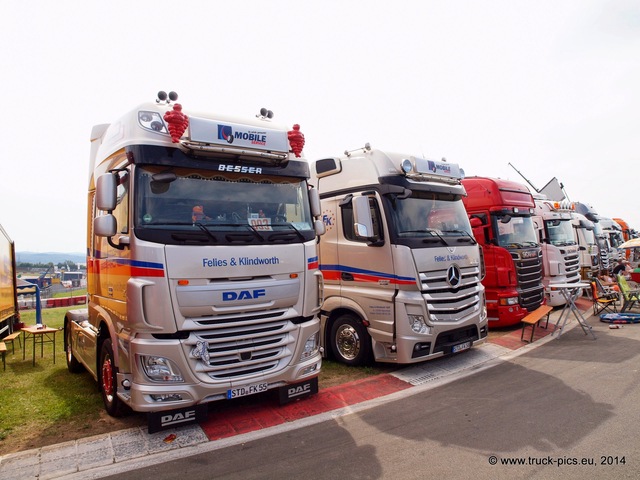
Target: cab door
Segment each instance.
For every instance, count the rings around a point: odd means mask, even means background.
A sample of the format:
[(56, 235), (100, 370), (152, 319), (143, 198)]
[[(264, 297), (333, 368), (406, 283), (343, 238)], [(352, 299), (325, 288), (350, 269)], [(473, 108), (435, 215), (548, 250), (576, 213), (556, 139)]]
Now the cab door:
[(367, 193), (371, 231), (367, 237), (361, 235), (355, 223), (356, 217), (363, 215), (362, 211), (354, 215), (354, 195), (346, 195), (340, 203), (340, 219), (339, 224), (342, 240), (338, 253), (338, 261), (340, 269), (341, 295), (345, 304), (356, 303), (360, 314), (369, 325), (369, 333), (375, 341), (392, 342), (395, 336), (394, 303), (397, 285), (392, 252), (383, 218), (380, 199), (377, 194)]

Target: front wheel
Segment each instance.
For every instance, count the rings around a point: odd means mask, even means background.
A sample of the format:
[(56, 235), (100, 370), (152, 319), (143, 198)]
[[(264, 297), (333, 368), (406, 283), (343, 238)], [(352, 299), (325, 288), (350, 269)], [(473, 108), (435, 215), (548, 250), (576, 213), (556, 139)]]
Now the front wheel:
[(336, 360), (347, 365), (356, 366), (364, 365), (371, 362), (371, 339), (366, 329), (359, 320), (350, 314), (346, 314), (337, 318), (333, 324), (331, 330), (331, 345), (333, 354)]
[(123, 415), (124, 411), (124, 405), (117, 395), (117, 368), (115, 364), (111, 339), (105, 339), (101, 346), (100, 353), (99, 384), (105, 408), (108, 414), (114, 417), (119, 417)]

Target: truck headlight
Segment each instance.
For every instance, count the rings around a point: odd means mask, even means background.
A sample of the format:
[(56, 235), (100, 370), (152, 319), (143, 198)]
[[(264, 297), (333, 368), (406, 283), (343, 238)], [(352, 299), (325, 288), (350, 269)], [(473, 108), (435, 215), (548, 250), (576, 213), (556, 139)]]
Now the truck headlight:
[(307, 339), (305, 343), (304, 349), (301, 355), (300, 360), (304, 360), (313, 356), (318, 352), (319, 342), (319, 334), (320, 333), (316, 332)]
[(423, 315), (416, 315), (408, 314), (408, 318), (410, 326), (413, 332), (420, 334), (430, 334), (430, 327), (426, 323), (425, 319)]
[(499, 305), (504, 306), (517, 305), (518, 303), (518, 297), (509, 297), (505, 298), (500, 298), (499, 301)]
[(162, 382), (173, 382), (175, 383), (184, 381), (180, 371), (172, 361), (164, 357), (156, 356), (140, 356), (141, 364), (145, 374), (151, 381)]

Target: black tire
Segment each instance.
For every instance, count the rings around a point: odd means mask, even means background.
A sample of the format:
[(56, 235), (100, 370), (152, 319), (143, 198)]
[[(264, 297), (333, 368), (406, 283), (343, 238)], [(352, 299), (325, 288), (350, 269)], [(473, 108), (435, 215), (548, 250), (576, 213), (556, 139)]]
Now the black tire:
[(353, 366), (357, 366), (369, 364), (372, 360), (371, 349), (372, 351), (371, 339), (366, 329), (358, 319), (349, 314), (339, 316), (332, 325), (330, 342), (333, 355), (336, 361)]
[(69, 372), (74, 373), (79, 373), (84, 371), (84, 366), (77, 360), (73, 354), (71, 346), (71, 328), (67, 326), (65, 329), (65, 337), (66, 361)]
[(117, 369), (115, 362), (111, 340), (107, 339), (102, 342), (100, 353), (100, 360), (98, 372), (99, 376), (98, 381), (104, 404), (106, 410), (109, 415), (115, 417), (124, 416), (125, 406), (121, 400), (117, 397)]

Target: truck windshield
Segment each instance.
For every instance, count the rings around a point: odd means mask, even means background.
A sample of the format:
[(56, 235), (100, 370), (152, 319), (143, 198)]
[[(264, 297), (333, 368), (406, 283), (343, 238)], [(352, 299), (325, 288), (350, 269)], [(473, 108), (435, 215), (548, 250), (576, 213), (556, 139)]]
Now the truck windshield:
[(296, 178), (263, 175), (259, 176), (215, 171), (198, 171), (176, 168), (141, 166), (136, 169), (135, 221), (136, 235), (143, 239), (173, 244), (190, 243), (207, 243), (220, 244), (241, 242), (246, 243), (292, 243), (311, 240), (315, 234), (309, 206), (306, 181)]
[(616, 248), (623, 243), (622, 237), (620, 233), (615, 231), (610, 231), (609, 234), (610, 239), (610, 243), (612, 247)]
[(449, 236), (469, 238), (471, 243), (475, 243), (465, 208), (459, 197), (452, 195), (414, 191), (410, 197), (403, 199), (397, 198), (391, 201), (391, 209), (395, 234), (400, 238), (429, 238), (442, 239)]
[(519, 248), (536, 246), (538, 243), (532, 219), (528, 216), (498, 215), (494, 215), (492, 218), (496, 229), (498, 233), (498, 242), (500, 246), (511, 248)]
[(545, 220), (545, 226), (549, 243), (556, 246), (567, 246), (576, 244), (573, 231), (573, 227), (570, 220), (562, 220), (557, 219), (553, 220)]

